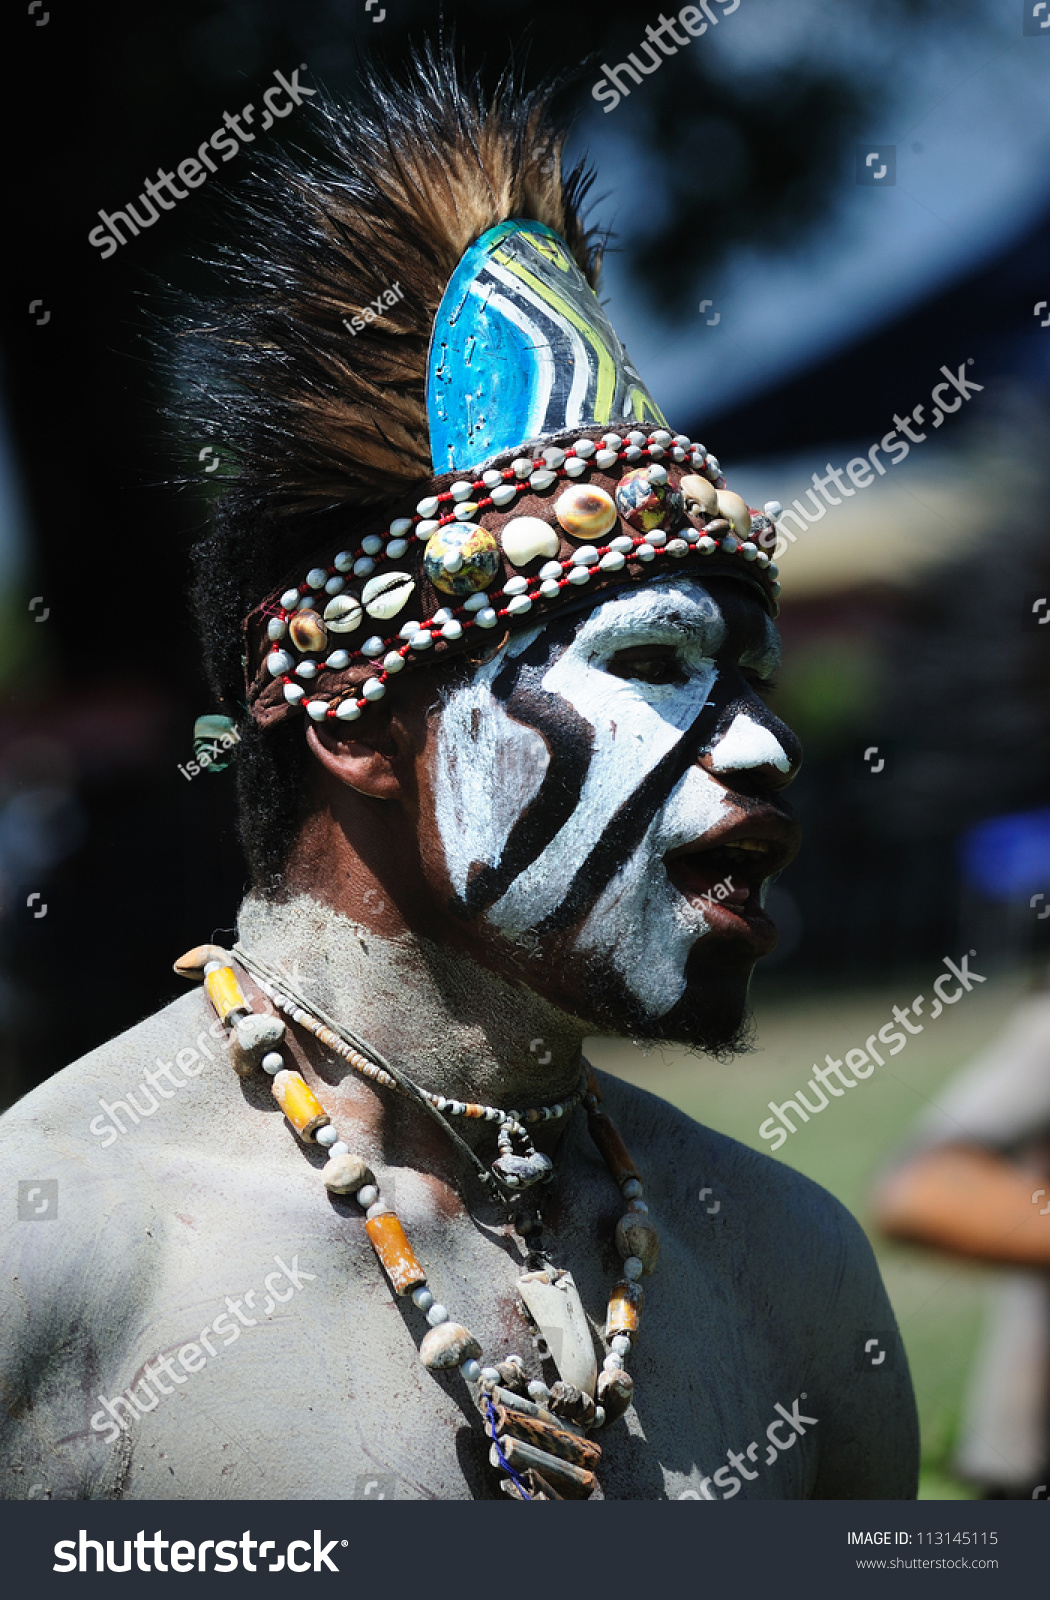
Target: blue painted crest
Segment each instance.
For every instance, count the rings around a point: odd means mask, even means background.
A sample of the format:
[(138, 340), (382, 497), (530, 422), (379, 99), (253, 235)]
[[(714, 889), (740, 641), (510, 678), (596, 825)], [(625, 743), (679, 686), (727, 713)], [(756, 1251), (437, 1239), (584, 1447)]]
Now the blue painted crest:
[(464, 254), (447, 287), (434, 324), (428, 362), (427, 407), (434, 472), (471, 469), (490, 457), (531, 440), (593, 425), (667, 426), (565, 242), (540, 222), (511, 220), (488, 231)]

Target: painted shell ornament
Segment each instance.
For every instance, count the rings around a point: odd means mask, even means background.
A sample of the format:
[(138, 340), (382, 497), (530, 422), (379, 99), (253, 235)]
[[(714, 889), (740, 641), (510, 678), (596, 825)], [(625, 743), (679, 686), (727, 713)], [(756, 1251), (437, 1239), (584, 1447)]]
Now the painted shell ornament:
[(477, 524), (466, 521), (450, 524), (437, 530), (427, 542), (424, 555), (426, 573), (435, 587), (450, 595), (468, 596), (487, 588), (495, 576), (500, 564), (499, 548), (495, 536)]
[(638, 532), (647, 533), (660, 528), (671, 528), (681, 521), (683, 514), (683, 500), (680, 491), (669, 483), (665, 469), (649, 467), (632, 470), (625, 474), (616, 488), (616, 503), (621, 517)]

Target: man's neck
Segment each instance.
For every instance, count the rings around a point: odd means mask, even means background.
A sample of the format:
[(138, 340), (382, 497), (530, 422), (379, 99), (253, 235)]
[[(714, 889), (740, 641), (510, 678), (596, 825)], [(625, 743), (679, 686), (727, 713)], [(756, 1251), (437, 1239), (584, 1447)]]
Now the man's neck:
[(396, 939), (382, 938), (305, 893), (276, 904), (251, 894), (239, 910), (239, 937), (245, 948), (285, 974), (303, 994), (372, 1045), (425, 1088), (449, 1097), (517, 1109), (556, 1101), (576, 1087), (581, 1071), (582, 1026), (520, 985), (511, 985), (465, 955), (409, 934)]

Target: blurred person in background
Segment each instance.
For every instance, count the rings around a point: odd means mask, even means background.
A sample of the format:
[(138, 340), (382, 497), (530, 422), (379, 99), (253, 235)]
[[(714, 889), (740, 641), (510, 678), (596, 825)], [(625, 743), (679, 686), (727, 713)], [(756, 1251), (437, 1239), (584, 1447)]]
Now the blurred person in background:
[(1050, 979), (1017, 1007), (1006, 1029), (939, 1092), (937, 1104), (918, 1119), (897, 1164), (881, 1181), (875, 1197), (875, 1221), (891, 1239), (934, 1247), (953, 1256), (1002, 1268), (969, 1387), (955, 1466), (960, 1477), (980, 1487), (987, 1498), (1046, 1498), (1050, 1481)]

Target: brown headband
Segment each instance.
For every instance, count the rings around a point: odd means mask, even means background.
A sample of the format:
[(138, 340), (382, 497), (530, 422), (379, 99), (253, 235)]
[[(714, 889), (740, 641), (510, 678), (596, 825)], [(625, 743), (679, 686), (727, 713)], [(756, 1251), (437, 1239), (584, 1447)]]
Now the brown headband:
[(293, 574), (252, 610), (245, 622), (247, 695), (250, 713), (263, 728), (303, 709), (312, 719), (350, 723), (389, 690), (398, 674), (477, 649), (486, 636), (495, 640), (587, 606), (615, 591), (671, 574), (728, 575), (751, 582), (773, 617), (777, 614), (778, 574), (767, 553), (777, 538), (772, 515), (754, 511), (726, 489), (717, 460), (685, 437), (662, 430), (604, 433), (592, 428), (503, 455), (468, 475), (449, 473), (431, 481), (415, 508), (394, 517), (359, 518), (353, 544)]

